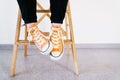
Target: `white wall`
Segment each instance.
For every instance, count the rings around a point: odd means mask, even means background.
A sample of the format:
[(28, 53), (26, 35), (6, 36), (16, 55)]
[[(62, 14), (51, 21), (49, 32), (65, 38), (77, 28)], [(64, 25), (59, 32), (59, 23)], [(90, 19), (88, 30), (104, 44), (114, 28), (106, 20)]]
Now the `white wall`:
[[(120, 43), (120, 0), (71, 0), (71, 6), (73, 22), (74, 27), (75, 39), (76, 43), (95, 43)], [(18, 6), (16, 0), (2, 0), (0, 3), (0, 39), (0, 44), (13, 44), (14, 40), (15, 31), (16, 25), (17, 12)]]

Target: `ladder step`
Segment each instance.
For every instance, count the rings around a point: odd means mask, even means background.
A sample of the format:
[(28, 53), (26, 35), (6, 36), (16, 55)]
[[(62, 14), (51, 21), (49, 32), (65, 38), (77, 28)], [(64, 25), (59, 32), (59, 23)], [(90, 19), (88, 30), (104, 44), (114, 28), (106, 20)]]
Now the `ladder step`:
[(49, 36), (50, 33), (48, 32), (44, 32), (42, 33), (46, 36)]
[[(29, 42), (28, 40), (19, 40), (15, 43), (18, 45), (30, 45), (28, 44), (33, 45), (34, 45), (34, 42), (32, 41)], [(64, 44), (72, 44), (72, 40), (64, 40)]]
[(38, 13), (50, 13), (50, 10), (37, 10)]
[[(37, 10), (38, 13), (50, 13), (52, 11), (48, 10)], [(65, 12), (69, 13), (71, 11), (68, 10)]]

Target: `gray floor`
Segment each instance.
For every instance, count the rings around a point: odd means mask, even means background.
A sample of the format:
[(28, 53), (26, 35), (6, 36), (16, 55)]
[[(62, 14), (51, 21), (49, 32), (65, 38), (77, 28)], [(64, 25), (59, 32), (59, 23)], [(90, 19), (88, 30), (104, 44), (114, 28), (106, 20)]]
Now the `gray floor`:
[(4, 49), (0, 50), (0, 80), (120, 80), (120, 49), (77, 49), (78, 61), (80, 73), (77, 77), (74, 73), (74, 68), (72, 55), (71, 52), (69, 58), (65, 53), (61, 61), (51, 61), (48, 56), (41, 55), (38, 50), (32, 49), (29, 50), (29, 55), (26, 57), (23, 56), (23, 50), (19, 50), (18, 55), (16, 71), (16, 76), (14, 77), (9, 77), (10, 66), (11, 62), (12, 50), (2, 50)]

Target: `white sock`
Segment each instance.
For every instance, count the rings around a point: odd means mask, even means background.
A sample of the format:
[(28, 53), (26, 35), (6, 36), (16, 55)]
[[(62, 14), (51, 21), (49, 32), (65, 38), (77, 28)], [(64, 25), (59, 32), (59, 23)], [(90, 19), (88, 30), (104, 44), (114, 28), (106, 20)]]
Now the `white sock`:
[(61, 26), (61, 23), (52, 23), (52, 26)]
[(29, 23), (27, 24), (26, 24), (28, 28), (32, 26), (32, 25), (36, 25), (36, 23)]

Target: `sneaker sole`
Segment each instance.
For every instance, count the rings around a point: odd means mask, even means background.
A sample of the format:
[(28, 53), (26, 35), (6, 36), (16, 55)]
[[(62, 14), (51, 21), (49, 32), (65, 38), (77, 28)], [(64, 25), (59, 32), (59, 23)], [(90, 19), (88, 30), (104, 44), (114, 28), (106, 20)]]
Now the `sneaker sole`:
[(54, 57), (50, 55), (50, 59), (56, 61), (56, 60), (60, 60), (62, 58), (64, 51), (63, 51), (59, 57)]
[(49, 55), (53, 48), (52, 44), (53, 43), (49, 42), (49, 48), (44, 52), (39, 52), (44, 55)]

